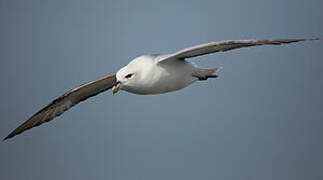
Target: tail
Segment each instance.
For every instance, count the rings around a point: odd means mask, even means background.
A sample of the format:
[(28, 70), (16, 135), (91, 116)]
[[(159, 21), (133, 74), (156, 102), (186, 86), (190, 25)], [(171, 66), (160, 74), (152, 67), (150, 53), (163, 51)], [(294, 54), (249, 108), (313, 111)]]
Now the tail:
[(197, 77), (200, 80), (207, 80), (209, 78), (216, 78), (219, 76), (215, 73), (217, 73), (223, 68), (221, 67), (217, 67), (215, 68), (197, 68), (195, 74), (194, 72), (193, 77)]

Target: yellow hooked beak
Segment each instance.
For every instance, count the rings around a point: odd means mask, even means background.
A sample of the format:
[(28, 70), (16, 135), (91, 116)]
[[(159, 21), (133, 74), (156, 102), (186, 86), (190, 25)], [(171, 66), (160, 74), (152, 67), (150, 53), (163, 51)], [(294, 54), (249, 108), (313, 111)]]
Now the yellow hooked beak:
[(114, 86), (112, 88), (112, 93), (114, 94), (118, 92), (120, 87), (120, 82), (116, 82)]

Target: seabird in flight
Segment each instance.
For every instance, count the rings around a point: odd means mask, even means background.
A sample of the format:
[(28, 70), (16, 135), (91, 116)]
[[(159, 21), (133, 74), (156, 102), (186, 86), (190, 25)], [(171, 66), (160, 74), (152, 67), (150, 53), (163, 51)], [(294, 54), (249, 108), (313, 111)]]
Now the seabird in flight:
[(266, 45), (277, 45), (309, 40), (318, 40), (316, 39), (276, 39), (272, 40), (234, 40), (214, 42), (199, 45), (183, 49), (172, 54), (160, 55), (146, 55), (135, 58), (127, 65), (122, 68), (116, 73), (112, 73), (74, 88), (59, 97), (42, 109), (33, 115), (26, 121), (8, 135), (4, 140), (11, 138), (25, 131), (34, 127), (50, 121), (63, 113), (78, 103), (107, 90), (112, 89), (112, 93), (114, 94), (120, 90), (123, 90), (132, 93), (145, 95), (166, 93), (179, 90), (197, 81), (207, 80), (209, 78), (214, 78), (218, 77), (217, 73), (220, 69), (220, 67), (212, 68), (201, 68), (185, 60), (185, 59), (212, 53), (221, 52), (244, 47)]

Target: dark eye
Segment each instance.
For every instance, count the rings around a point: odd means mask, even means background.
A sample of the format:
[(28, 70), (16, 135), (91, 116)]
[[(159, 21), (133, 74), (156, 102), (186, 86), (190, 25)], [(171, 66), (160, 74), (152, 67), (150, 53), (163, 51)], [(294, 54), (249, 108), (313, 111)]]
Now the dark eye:
[(133, 74), (129, 73), (131, 74), (127, 74), (125, 77), (126, 79), (127, 77), (127, 79), (132, 77)]

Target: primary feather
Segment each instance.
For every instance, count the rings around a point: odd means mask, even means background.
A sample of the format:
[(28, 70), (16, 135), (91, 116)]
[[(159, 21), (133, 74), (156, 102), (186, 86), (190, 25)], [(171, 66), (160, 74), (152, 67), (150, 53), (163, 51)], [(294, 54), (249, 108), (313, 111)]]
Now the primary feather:
[(4, 140), (11, 138), (27, 130), (40, 125), (51, 120), (60, 115), (69, 109), (73, 106), (86, 99), (96, 95), (111, 88), (115, 82), (116, 78), (115, 79), (115, 74), (110, 74), (95, 80), (87, 83), (77, 87), (69, 91), (56, 99), (39, 111), (32, 116), (26, 121), (10, 133)]
[(167, 55), (151, 55), (141, 56), (133, 60), (126, 66), (122, 68), (115, 74), (110, 74), (75, 88), (71, 90), (59, 97), (35, 114), (8, 135), (4, 140), (11, 138), (29, 129), (49, 121), (60, 115), (78, 103), (98, 94), (111, 88), (116, 84), (122, 89), (126, 91), (138, 94), (156, 94), (165, 93), (181, 89), (189, 85), (198, 80), (205, 80), (212, 77), (217, 77), (216, 73), (220, 68), (200, 68), (189, 62), (185, 61), (185, 59), (212, 53), (221, 52), (244, 47), (267, 45), (276, 45), (285, 44), (309, 40), (317, 40), (315, 39), (275, 39), (273, 40), (236, 40), (213, 42), (199, 45), (183, 49), (177, 52)]

